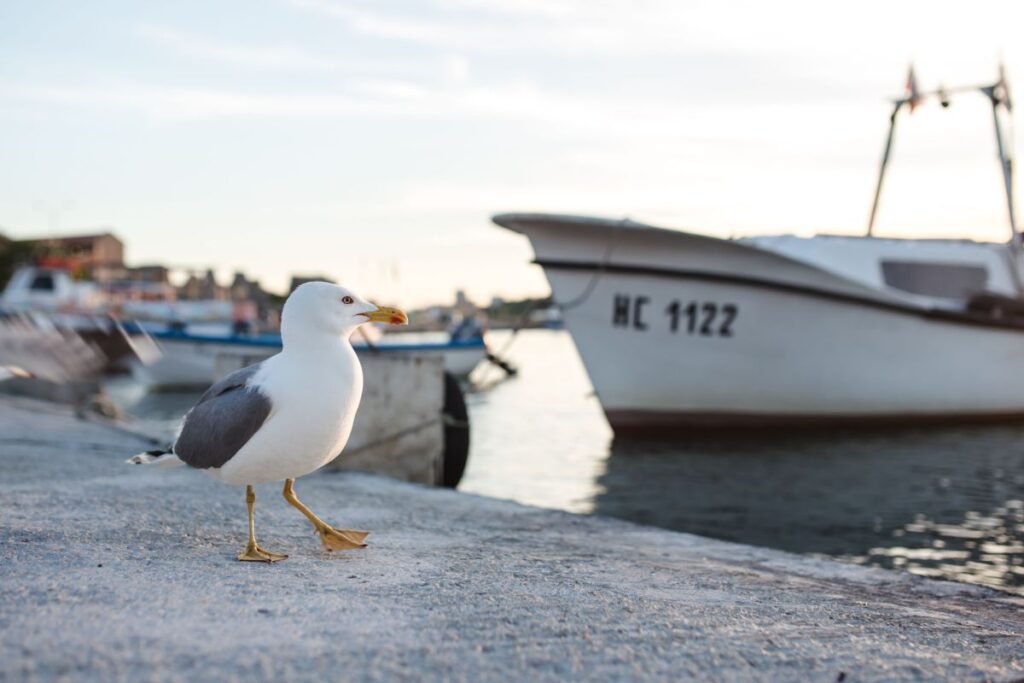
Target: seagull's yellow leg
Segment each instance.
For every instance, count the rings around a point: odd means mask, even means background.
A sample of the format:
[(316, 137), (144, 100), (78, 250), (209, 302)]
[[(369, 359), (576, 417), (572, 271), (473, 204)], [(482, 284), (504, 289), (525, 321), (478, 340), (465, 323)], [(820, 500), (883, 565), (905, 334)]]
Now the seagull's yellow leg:
[(243, 561), (273, 562), (287, 559), (287, 555), (274, 553), (263, 550), (258, 546), (255, 536), (254, 513), (254, 507), (256, 499), (254, 489), (252, 485), (248, 485), (246, 492), (246, 500), (248, 511), (248, 527), (249, 535), (247, 544), (245, 548), (237, 557), (238, 560)]
[(320, 537), (323, 544), (328, 550), (339, 550), (365, 547), (364, 539), (368, 536), (370, 532), (345, 529), (337, 529), (327, 524), (316, 515), (298, 499), (294, 491), (294, 479), (286, 479), (283, 491), (284, 498), (304, 515), (312, 523)]

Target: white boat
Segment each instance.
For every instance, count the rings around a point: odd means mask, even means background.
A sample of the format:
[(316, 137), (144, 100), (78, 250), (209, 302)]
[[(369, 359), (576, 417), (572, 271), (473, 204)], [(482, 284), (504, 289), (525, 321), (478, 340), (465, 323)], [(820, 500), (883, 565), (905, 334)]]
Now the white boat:
[[(546, 275), (611, 426), (618, 432), (663, 428), (1024, 417), (1024, 309), (1021, 244), (1013, 218), (1011, 164), (1002, 143), (999, 113), (1010, 104), (1002, 77), (995, 85), (978, 88), (992, 100), (1014, 237), (1007, 243), (983, 243), (966, 240), (883, 239), (866, 237), (819, 236), (806, 239), (789, 235), (727, 240), (621, 220), (542, 214), (495, 215), (495, 223), (527, 236)], [(894, 114), (912, 99), (897, 100)], [(888, 159), (891, 131), (879, 184)]]
[(132, 360), (145, 364), (152, 361), (156, 353), (155, 347), (145, 335), (130, 335), (115, 316), (110, 315), (108, 305), (95, 283), (75, 281), (66, 269), (52, 267), (22, 266), (17, 269), (0, 295), (0, 315), (32, 319), (37, 327), (52, 327), (71, 337), (77, 337), (95, 349), (105, 360), (103, 367), (107, 370), (124, 367)]
[[(163, 355), (154, 362), (137, 368), (137, 375), (148, 387), (166, 389), (189, 389), (207, 386), (220, 377), (234, 370), (265, 359), (281, 351), (281, 342), (279, 334), (234, 335), (226, 331), (196, 330), (183, 331), (145, 324), (144, 329), (156, 342)], [(373, 343), (355, 341), (353, 345), (358, 354), (395, 353), (443, 357), (445, 370), (456, 377), (465, 378), (486, 356), (487, 350), (483, 337), (461, 340), (440, 339), (418, 335), (385, 335)]]
[(12, 376), (32, 377), (59, 384), (87, 378), (99, 373), (107, 363), (107, 357), (96, 344), (90, 342), (71, 329), (58, 326), (46, 314), (38, 313), (0, 314), (0, 379), (12, 379), (11, 368), (16, 368), (24, 372)]

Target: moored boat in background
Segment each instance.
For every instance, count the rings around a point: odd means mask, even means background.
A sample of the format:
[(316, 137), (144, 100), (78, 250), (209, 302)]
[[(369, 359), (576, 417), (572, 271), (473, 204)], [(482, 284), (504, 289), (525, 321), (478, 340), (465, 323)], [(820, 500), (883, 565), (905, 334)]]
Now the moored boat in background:
[[(1001, 72), (998, 83), (977, 88), (992, 102), (1013, 238), (1005, 244), (943, 239), (884, 239), (868, 236), (764, 236), (730, 240), (650, 226), (628, 220), (525, 213), (496, 215), (494, 222), (528, 237), (548, 280), (611, 426), (618, 431), (675, 428), (1024, 417), (1024, 297), (1021, 244), (1013, 212), (1012, 161), (1004, 144), (1000, 116), (1010, 110), (1009, 95)], [(876, 190), (875, 208), (891, 147), (891, 128)], [(901, 107), (926, 95), (918, 93), (895, 101), (893, 124)]]
[(122, 324), (118, 317), (112, 315), (98, 289), (92, 282), (76, 282), (64, 268), (24, 266), (17, 269), (0, 296), (0, 315), (34, 321), (36, 326), (48, 326), (80, 339), (95, 349), (103, 361), (99, 369), (126, 371), (132, 362), (150, 363), (158, 353), (151, 340), (137, 330), (132, 335)]
[[(154, 362), (136, 367), (137, 376), (148, 386), (155, 389), (187, 389), (205, 387), (223, 375), (250, 364), (261, 361), (279, 352), (282, 346), (279, 333), (233, 334), (230, 329), (207, 325), (182, 329), (167, 326), (137, 323), (157, 344), (163, 355)], [(385, 335), (372, 342), (368, 339), (352, 341), (358, 354), (403, 354), (443, 357), (445, 370), (456, 377), (465, 378), (486, 357), (487, 348), (482, 336), (465, 339), (451, 339), (445, 334), (414, 333), (406, 335)]]

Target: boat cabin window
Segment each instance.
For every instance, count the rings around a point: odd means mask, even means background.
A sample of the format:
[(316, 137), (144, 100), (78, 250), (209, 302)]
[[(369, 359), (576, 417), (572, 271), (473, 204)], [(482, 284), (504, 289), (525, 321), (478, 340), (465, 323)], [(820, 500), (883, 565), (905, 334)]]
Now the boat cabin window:
[(54, 291), (55, 287), (54, 279), (52, 273), (38, 273), (34, 275), (29, 287), (30, 291), (39, 291), (50, 292)]
[(986, 290), (988, 285), (988, 271), (984, 266), (976, 265), (919, 262), (915, 261), (889, 261), (880, 262), (885, 284), (890, 287), (915, 294), (941, 298), (962, 299)]

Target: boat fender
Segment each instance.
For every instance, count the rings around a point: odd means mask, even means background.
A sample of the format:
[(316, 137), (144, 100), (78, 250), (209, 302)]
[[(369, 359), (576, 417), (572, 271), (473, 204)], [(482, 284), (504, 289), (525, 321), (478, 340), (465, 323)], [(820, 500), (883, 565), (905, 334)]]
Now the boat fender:
[(470, 437), (470, 433), (468, 413), (462, 389), (455, 377), (446, 371), (444, 375), (444, 400), (442, 413), (444, 436), (441, 485), (455, 489), (462, 477), (468, 460)]

